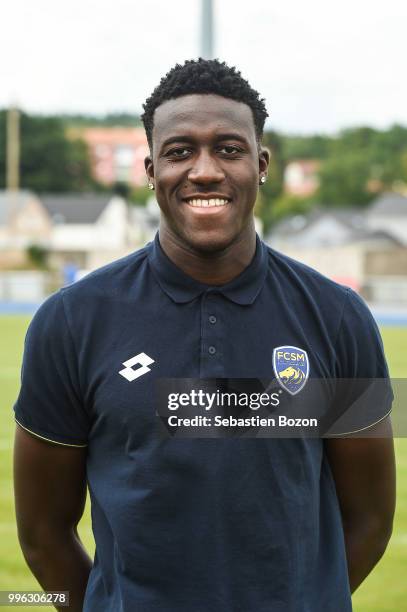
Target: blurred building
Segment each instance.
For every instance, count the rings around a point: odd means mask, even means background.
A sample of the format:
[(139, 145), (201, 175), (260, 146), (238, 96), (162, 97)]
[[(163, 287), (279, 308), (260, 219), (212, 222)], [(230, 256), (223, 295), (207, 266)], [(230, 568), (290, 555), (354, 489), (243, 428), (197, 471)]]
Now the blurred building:
[(144, 129), (140, 127), (87, 127), (83, 128), (69, 128), (68, 137), (83, 139), (89, 148), (93, 177), (99, 182), (106, 185), (112, 185), (117, 182), (125, 182), (135, 187), (147, 184), (144, 166), (144, 160), (149, 151)]
[[(105, 194), (82, 193), (58, 194), (45, 194), (39, 197), (29, 192), (24, 191), (13, 194), (2, 191), (0, 195), (0, 301), (38, 302), (45, 298), (50, 292), (90, 271), (128, 254), (152, 240), (158, 228), (159, 212), (157, 202), (152, 198), (146, 207), (129, 206), (122, 197)], [(27, 251), (33, 247), (46, 253), (49, 271), (34, 270)]]
[(266, 238), (270, 246), (316, 269), (325, 275), (360, 292), (368, 299), (374, 302), (402, 303), (407, 305), (407, 198), (398, 194), (388, 193), (380, 196), (366, 209), (356, 208), (316, 208), (306, 215), (297, 215), (287, 218), (276, 224)]
[(32, 243), (45, 246), (49, 243), (52, 229), (52, 222), (38, 197), (30, 191), (0, 191), (0, 268), (17, 267), (24, 264), (26, 258), (25, 251)]
[(64, 194), (45, 194), (39, 197), (29, 192), (22, 191), (15, 194), (0, 191), (0, 269), (27, 267), (27, 249), (33, 245), (46, 249), (49, 253), (51, 266), (59, 268), (69, 262), (81, 268), (92, 269), (125, 255), (138, 246), (143, 239), (143, 235), (132, 227), (127, 203), (123, 198), (109, 194), (76, 193)]
[(407, 246), (407, 197), (398, 193), (385, 193), (374, 200), (367, 212), (367, 227), (371, 230), (381, 230), (386, 231), (397, 237), (403, 245)]
[(313, 195), (319, 187), (318, 173), (321, 163), (317, 160), (305, 159), (303, 160), (293, 160), (286, 165), (284, 172), (284, 191), (292, 196), (305, 197)]
[(68, 194), (47, 194), (41, 197), (41, 202), (51, 221), (52, 228), (48, 247), (50, 251), (52, 265), (60, 267), (68, 262), (75, 263), (79, 268), (92, 269), (122, 256), (131, 251), (131, 246), (129, 240), (129, 226), (127, 204), (123, 198), (109, 194), (75, 193)]

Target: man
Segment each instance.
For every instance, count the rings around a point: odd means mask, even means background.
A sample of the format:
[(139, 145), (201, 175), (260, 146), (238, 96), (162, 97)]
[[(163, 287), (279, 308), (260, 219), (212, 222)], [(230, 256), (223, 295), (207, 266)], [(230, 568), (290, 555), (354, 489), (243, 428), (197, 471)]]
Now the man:
[[(289, 347), (308, 359), (307, 374), (316, 378), (387, 378), (387, 371), (378, 330), (359, 296), (265, 246), (255, 235), (253, 209), (259, 187), (267, 178), (269, 155), (260, 145), (266, 111), (263, 101), (236, 70), (220, 62), (199, 60), (175, 66), (162, 80), (145, 105), (143, 119), (151, 152), (145, 163), (150, 189), (154, 189), (161, 211), (160, 230), (154, 242), (51, 296), (37, 313), (27, 333), (20, 394), (16, 404), (15, 487), (20, 544), (30, 567), (45, 590), (70, 590), (71, 610), (167, 612), (345, 612), (351, 609), (350, 593), (363, 581), (384, 552), (390, 536), (394, 506), (394, 458), (391, 438), (250, 438), (180, 439), (159, 434), (155, 387), (158, 379), (263, 379), (272, 377), (274, 350)], [(90, 492), (96, 551), (93, 565), (75, 530), (83, 511), (87, 480)], [(392, 394), (364, 418), (360, 429), (386, 427)]]

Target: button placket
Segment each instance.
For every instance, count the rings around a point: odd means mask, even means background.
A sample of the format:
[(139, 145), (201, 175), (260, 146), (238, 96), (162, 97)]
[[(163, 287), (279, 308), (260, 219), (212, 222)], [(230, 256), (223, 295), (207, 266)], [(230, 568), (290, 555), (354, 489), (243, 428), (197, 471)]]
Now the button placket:
[(222, 356), (221, 325), (218, 314), (218, 301), (222, 297), (217, 293), (209, 290), (202, 296), (201, 309), (201, 377), (211, 377), (215, 376), (219, 377), (223, 376), (224, 366)]

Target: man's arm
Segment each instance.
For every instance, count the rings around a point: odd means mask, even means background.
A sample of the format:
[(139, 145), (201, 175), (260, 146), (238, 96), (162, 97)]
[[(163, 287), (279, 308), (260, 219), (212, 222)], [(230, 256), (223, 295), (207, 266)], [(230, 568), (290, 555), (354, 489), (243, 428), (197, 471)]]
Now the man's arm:
[(395, 505), (395, 462), (390, 420), (387, 418), (378, 425), (366, 431), (366, 436), (384, 436), (382, 437), (355, 437), (325, 440), (325, 447), (333, 475), (342, 515), (351, 592), (354, 592), (384, 554), (391, 535)]
[[(82, 610), (85, 591), (92, 563), (79, 538), (77, 531), (77, 525), (83, 513), (86, 497), (86, 448), (73, 448), (45, 442), (28, 433), (17, 425), (14, 452), (14, 479), (16, 512), (19, 540), (26, 562), (45, 591), (70, 591), (70, 612), (78, 612)], [(62, 611), (68, 608), (56, 608)]]

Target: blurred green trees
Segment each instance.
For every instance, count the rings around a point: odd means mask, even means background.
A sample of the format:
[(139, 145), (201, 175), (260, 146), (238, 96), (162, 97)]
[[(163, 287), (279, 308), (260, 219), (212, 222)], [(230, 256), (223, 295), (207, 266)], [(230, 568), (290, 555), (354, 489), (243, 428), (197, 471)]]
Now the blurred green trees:
[(396, 183), (407, 183), (407, 169), (404, 165), (404, 160), (407, 154), (407, 129), (397, 124), (385, 131), (381, 131), (368, 127), (361, 127), (344, 130), (331, 142), (328, 154), (324, 160), (320, 174), (321, 185), (319, 195), (321, 202), (327, 205), (362, 205), (370, 201), (375, 194), (387, 190), (392, 190)]
[[(65, 134), (65, 124), (59, 117), (33, 116), (21, 112), (20, 119), (20, 140), (21, 144), (20, 169), (20, 183), (23, 188), (33, 190), (37, 192), (52, 192), (85, 191), (95, 187), (95, 183), (91, 176), (90, 164), (87, 146), (83, 141), (68, 139)], [(6, 158), (6, 111), (2, 110), (0, 114), (0, 188), (5, 189)]]
[(318, 200), (329, 206), (354, 206), (367, 204), (372, 198), (372, 194), (367, 191), (367, 187), (371, 172), (371, 166), (365, 154), (356, 150), (351, 150), (345, 154), (329, 157), (322, 165), (319, 173), (320, 185), (318, 195)]
[(31, 263), (33, 267), (40, 269), (46, 269), (48, 264), (49, 250), (41, 245), (37, 244), (32, 244), (27, 247), (26, 251), (27, 259)]

